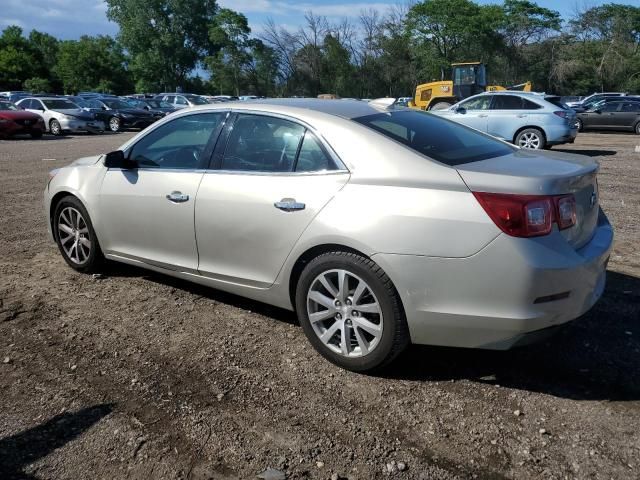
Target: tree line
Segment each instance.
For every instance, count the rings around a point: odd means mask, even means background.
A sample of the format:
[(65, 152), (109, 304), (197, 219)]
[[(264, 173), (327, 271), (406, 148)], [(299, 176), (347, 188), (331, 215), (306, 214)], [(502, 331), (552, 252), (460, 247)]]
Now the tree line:
[(120, 26), (116, 38), (105, 36), (83, 36), (77, 40), (59, 40), (46, 33), (33, 30), (27, 35), (17, 26), (8, 26), (0, 36), (0, 90), (69, 93), (87, 90), (115, 93), (174, 91), (177, 87), (196, 93), (278, 96), (314, 96), (323, 93), (362, 98), (411, 95), (417, 84), (448, 78), (452, 62), (485, 61), (491, 84), (511, 85), (531, 80), (535, 90), (561, 94), (586, 94), (595, 91), (619, 91), (640, 92), (640, 7), (610, 3), (577, 11), (567, 20), (556, 11), (542, 7), (530, 0), (505, 0), (502, 5), (481, 5), (471, 0), (428, 0), (392, 7), (384, 12), (372, 9), (361, 11), (358, 16), (335, 22), (309, 11), (298, 30), (288, 29), (269, 19), (260, 32), (252, 32), (244, 14), (218, 6), (214, 0), (107, 0), (107, 18)]

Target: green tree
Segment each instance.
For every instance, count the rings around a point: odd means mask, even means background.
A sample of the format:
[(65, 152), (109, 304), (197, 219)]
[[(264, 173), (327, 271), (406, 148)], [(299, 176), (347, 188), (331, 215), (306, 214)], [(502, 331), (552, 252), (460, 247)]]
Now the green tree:
[(0, 89), (14, 90), (21, 89), (24, 82), (28, 79), (40, 73), (39, 63), (27, 39), (23, 37), (21, 28), (17, 26), (9, 26), (4, 30), (0, 36)]
[(49, 80), (44, 78), (38, 77), (35, 77), (28, 79), (24, 82), (23, 87), (26, 90), (35, 93), (46, 93), (51, 92), (51, 84)]
[(60, 43), (55, 72), (62, 81), (65, 93), (76, 93), (83, 90), (94, 90), (111, 93), (121, 94), (126, 93), (133, 88), (130, 74), (126, 68), (126, 58), (121, 47), (113, 38), (106, 36), (91, 37), (83, 36), (77, 41), (64, 41)]
[(146, 90), (172, 90), (178, 86), (184, 86), (185, 80), (205, 54), (214, 54), (214, 48), (209, 39), (208, 31), (217, 11), (217, 6), (215, 0), (107, 0), (107, 17), (118, 24), (120, 28), (118, 38), (132, 58), (130, 66), (135, 76), (137, 85), (144, 86)]

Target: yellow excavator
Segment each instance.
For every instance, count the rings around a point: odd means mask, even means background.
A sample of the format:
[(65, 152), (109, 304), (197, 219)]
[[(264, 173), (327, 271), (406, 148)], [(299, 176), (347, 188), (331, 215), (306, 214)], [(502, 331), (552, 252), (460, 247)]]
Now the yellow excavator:
[(465, 98), (487, 91), (501, 91), (508, 90), (531, 91), (532, 83), (528, 81), (522, 84), (506, 87), (494, 85), (487, 85), (485, 64), (479, 62), (469, 62), (452, 64), (452, 80), (431, 82), (419, 85), (416, 88), (414, 99), (408, 103), (410, 107), (422, 110), (428, 110), (445, 109)]

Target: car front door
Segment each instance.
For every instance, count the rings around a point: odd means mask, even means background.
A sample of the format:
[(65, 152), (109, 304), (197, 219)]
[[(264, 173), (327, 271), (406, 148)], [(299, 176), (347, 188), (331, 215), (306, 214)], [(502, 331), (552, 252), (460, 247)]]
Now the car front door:
[[(516, 131), (527, 124), (527, 120), (529, 115), (529, 111), (525, 110), (524, 99), (515, 95), (504, 95), (501, 94), (493, 96), (488, 118), (487, 133), (513, 143)], [(532, 102), (527, 101), (530, 110), (534, 108), (530, 105), (537, 106)]]
[(194, 207), (197, 190), (226, 116), (226, 112), (206, 112), (180, 116), (147, 133), (124, 153), (135, 164), (133, 169), (109, 169), (105, 174), (100, 193), (100, 231), (102, 247), (106, 253), (180, 271), (195, 271), (197, 267), (197, 252), (194, 225)]
[(598, 111), (594, 112), (592, 128), (607, 129), (613, 129), (617, 128), (616, 126), (618, 111), (622, 103), (621, 101), (610, 101), (599, 106)]
[(476, 129), (486, 133), (488, 126), (488, 113), (491, 100), (491, 95), (481, 95), (470, 99), (469, 99), (459, 104), (457, 109), (453, 113), (452, 115), (447, 117), (455, 121)]
[(299, 237), (317, 214), (347, 182), (350, 174), (306, 126), (287, 119), (257, 114), (238, 114), (225, 145), (220, 144), (216, 149), (214, 169), (205, 172), (198, 194), (195, 213), (196, 231), (199, 255), (199, 270), (201, 274), (220, 281), (265, 288), (273, 284), (280, 270)]

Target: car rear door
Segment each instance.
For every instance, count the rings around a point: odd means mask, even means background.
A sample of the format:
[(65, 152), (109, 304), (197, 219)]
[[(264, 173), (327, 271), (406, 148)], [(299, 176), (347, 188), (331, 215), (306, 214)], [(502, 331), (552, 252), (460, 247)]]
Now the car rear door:
[[(510, 142), (514, 142), (515, 133), (522, 127), (526, 125), (529, 115), (529, 111), (525, 110), (522, 97), (514, 95), (507, 95), (499, 94), (493, 96), (489, 112), (487, 133)], [(527, 103), (536, 106), (533, 102), (526, 101)]]
[(613, 113), (614, 123), (617, 128), (624, 129), (634, 129), (640, 118), (640, 102), (636, 101), (622, 101), (617, 111)]
[(236, 116), (233, 126), (228, 130), (226, 144), (221, 139), (215, 153), (213, 168), (205, 173), (198, 194), (195, 211), (196, 233), (199, 255), (199, 270), (201, 274), (220, 281), (265, 288), (273, 284), (288, 255), (303, 232), (317, 214), (347, 182), (349, 174), (307, 126), (290, 119), (270, 115), (241, 113)]
[(135, 163), (135, 169), (108, 169), (101, 186), (99, 224), (102, 247), (105, 253), (131, 259), (174, 270), (192, 272), (197, 268), (197, 253), (194, 222), (194, 213), (197, 190), (203, 176), (204, 169), (208, 164), (217, 138), (228, 112), (201, 112), (188, 115), (181, 115), (153, 130), (127, 149), (125, 155)]

